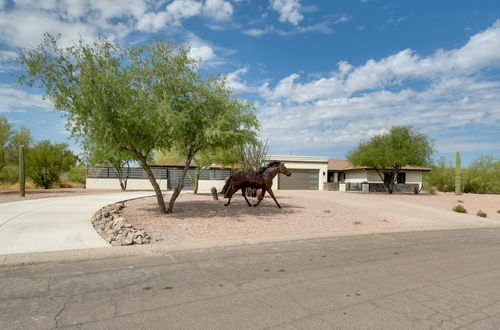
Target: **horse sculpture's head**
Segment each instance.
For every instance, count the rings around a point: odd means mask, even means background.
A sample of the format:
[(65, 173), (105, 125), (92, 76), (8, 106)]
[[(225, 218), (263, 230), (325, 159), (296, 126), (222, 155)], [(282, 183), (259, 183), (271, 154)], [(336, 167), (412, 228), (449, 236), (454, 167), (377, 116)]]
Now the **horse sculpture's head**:
[(279, 165), (279, 173), (285, 174), (287, 176), (291, 176), (291, 172), (285, 167), (284, 163), (281, 162)]

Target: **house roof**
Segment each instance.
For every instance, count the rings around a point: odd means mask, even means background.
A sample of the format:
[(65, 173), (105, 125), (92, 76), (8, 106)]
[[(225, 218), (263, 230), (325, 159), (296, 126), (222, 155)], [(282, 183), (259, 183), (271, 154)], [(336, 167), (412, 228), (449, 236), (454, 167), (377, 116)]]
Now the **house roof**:
[[(156, 164), (152, 165), (152, 167), (182, 167), (182, 169), (185, 165), (185, 163), (177, 162), (168, 162), (170, 163)], [(222, 166), (217, 164), (213, 164), (208, 167), (211, 169), (231, 169), (231, 167), (227, 166)], [(191, 165), (190, 163), (190, 168), (196, 168), (197, 166), (196, 164), (192, 163)]]
[[(363, 166), (354, 166), (346, 160), (336, 159), (329, 159), (328, 162), (328, 170), (331, 171), (339, 171), (358, 170), (363, 169), (365, 170), (374, 169), (369, 167)], [(411, 165), (407, 165), (403, 167), (402, 166), (402, 170), (413, 171), (431, 171), (431, 168), (416, 166)]]

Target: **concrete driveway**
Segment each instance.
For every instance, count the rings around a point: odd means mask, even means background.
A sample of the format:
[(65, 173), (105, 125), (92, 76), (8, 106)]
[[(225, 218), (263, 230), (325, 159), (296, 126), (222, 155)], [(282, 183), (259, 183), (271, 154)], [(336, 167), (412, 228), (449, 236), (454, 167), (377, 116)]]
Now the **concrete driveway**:
[(444, 229), (483, 228), (494, 227), (500, 227), (500, 221), (489, 219), (467, 214), (463, 214), (431, 207), (384, 198), (384, 195), (376, 194), (350, 193), (330, 191), (313, 191), (309, 193), (316, 195), (319, 198), (327, 199), (335, 203), (338, 203), (356, 209), (381, 216), (399, 224), (399, 231), (421, 230)]
[(94, 213), (100, 208), (108, 204), (123, 200), (151, 195), (153, 192), (119, 192), (107, 194), (86, 195), (39, 199), (0, 204), (0, 254), (8, 254), (67, 250), (110, 246), (95, 231), (90, 221)]

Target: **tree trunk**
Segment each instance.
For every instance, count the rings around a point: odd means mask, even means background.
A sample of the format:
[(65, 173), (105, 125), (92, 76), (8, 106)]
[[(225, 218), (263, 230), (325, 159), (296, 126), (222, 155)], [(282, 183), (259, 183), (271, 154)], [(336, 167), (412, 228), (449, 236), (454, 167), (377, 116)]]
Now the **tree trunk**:
[(129, 165), (127, 161), (127, 173), (125, 177), (123, 174), (123, 167), (120, 165), (119, 167), (115, 167), (115, 168), (117, 172), (120, 185), (122, 190), (125, 191), (127, 186), (127, 182), (130, 175), (131, 170)]
[(195, 173), (194, 184), (194, 194), (197, 194), (198, 190), (199, 182), (199, 178), (201, 174), (201, 172), (198, 167)]
[(165, 208), (165, 203), (163, 200), (163, 196), (160, 188), (155, 178), (151, 169), (147, 163), (145, 158), (141, 156), (140, 163), (142, 168), (144, 169), (148, 176), (148, 178), (154, 189), (159, 207), (160, 213), (167, 213), (166, 206)]
[(168, 205), (167, 211), (165, 212), (169, 213), (172, 213), (174, 204), (180, 193), (184, 185), (184, 180), (190, 166), (193, 157), (187, 156), (185, 166), (181, 177), (178, 183), (176, 188), (174, 190)]

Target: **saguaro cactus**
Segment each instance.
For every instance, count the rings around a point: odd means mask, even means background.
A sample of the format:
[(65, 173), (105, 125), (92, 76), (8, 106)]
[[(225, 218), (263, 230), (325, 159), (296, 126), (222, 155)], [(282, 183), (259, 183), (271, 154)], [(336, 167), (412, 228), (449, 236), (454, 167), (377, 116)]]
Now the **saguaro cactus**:
[(455, 193), (456, 195), (460, 195), (462, 193), (461, 184), (461, 163), (460, 152), (456, 152), (456, 159), (455, 178)]
[(25, 172), (26, 174), (25, 167), (25, 162), (24, 145), (20, 145), (19, 150), (19, 194), (21, 197), (25, 197)]

